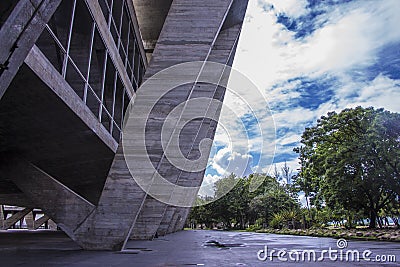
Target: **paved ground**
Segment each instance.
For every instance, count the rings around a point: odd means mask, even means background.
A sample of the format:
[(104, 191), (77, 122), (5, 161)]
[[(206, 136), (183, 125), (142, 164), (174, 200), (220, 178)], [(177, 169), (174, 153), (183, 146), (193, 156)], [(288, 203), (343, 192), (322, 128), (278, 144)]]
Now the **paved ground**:
[[(25, 231), (5, 232), (0, 232), (0, 266), (97, 266), (208, 266), (344, 266), (400, 266), (400, 243), (355, 241), (348, 241), (346, 248), (340, 250), (337, 246), (337, 240), (329, 238), (323, 238), (232, 232), (210, 231), (203, 231), (184, 231), (156, 239), (152, 241), (129, 241), (126, 252), (99, 252), (83, 251), (78, 247), (61, 232), (29, 232)], [(367, 256), (372, 260), (378, 255), (382, 256), (395, 255), (398, 262), (390, 262), (382, 263), (361, 261), (357, 262), (346, 262), (346, 252), (352, 260), (348, 250), (358, 250), (361, 256), (364, 250), (370, 250), (372, 254)], [(330, 248), (339, 252), (332, 252), (331, 257), (339, 256), (336, 261), (330, 261), (328, 252), (324, 253), (324, 260), (320, 262), (308, 262), (308, 254), (304, 253), (306, 261), (302, 261), (303, 251), (309, 252), (312, 260), (312, 250), (318, 259), (322, 251)], [(267, 245), (268, 257), (272, 250), (279, 251), (282, 259), (287, 259), (287, 262), (279, 261), (278, 252), (273, 252), (272, 263), (269, 257), (264, 261), (259, 260), (257, 254), (260, 250), (264, 250)], [(342, 261), (340, 260), (340, 251), (343, 251)], [(259, 253), (260, 258), (264, 258), (264, 253)], [(299, 260), (295, 261), (298, 254)]]

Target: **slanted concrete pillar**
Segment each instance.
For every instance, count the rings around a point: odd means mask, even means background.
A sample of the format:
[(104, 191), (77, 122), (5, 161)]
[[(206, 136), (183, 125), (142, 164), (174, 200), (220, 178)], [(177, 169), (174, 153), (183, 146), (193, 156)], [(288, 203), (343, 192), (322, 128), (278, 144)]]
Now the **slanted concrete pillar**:
[(163, 236), (167, 234), (169, 226), (177, 208), (178, 207), (171, 206), (169, 205), (164, 212), (162, 220), (157, 230), (157, 235), (159, 236)]
[(99, 202), (96, 208), (80, 226), (74, 233), (79, 243), (83, 248), (91, 250), (121, 250), (128, 236), (132, 226), (142, 206), (145, 194), (141, 188), (134, 181), (127, 167), (121, 146), (120, 146), (114, 159)]
[[(11, 160), (3, 165), (0, 172), (15, 183), (36, 206), (41, 208), (51, 218), (74, 240), (84, 249), (109, 250), (122, 248), (130, 235), (141, 238), (151, 238), (155, 234), (167, 211), (167, 205), (151, 198), (136, 184), (127, 167), (121, 142), (120, 143), (107, 178), (99, 201), (95, 206), (71, 190), (38, 166), (19, 158)], [(221, 46), (223, 51), (232, 51), (232, 45), (218, 44), (218, 39), (225, 30), (231, 28), (226, 19), (233, 2), (242, 0), (174, 0), (171, 7), (153, 54), (151, 62), (146, 71), (147, 78), (166, 68), (182, 62), (209, 60)], [(173, 183), (181, 185), (195, 185), (202, 181), (203, 173), (185, 173), (173, 168), (167, 160), (161, 160), (163, 156), (160, 134), (160, 126), (170, 111), (179, 104), (188, 100), (191, 94), (222, 99), (215, 95), (213, 87), (199, 86), (199, 91), (193, 89), (193, 84), (178, 87), (165, 97), (165, 103), (160, 102), (157, 112), (152, 113), (149, 122), (149, 133), (145, 140), (149, 142), (148, 150), (152, 161), (157, 167), (157, 171)], [(214, 133), (215, 128), (210, 127), (210, 123), (199, 120), (194, 122), (183, 137), (182, 151), (191, 157), (198, 155), (198, 144), (210, 130)], [(165, 217), (165, 222), (170, 221), (166, 232), (172, 232), (178, 229), (187, 216), (188, 209), (173, 209)], [(142, 106), (155, 104), (137, 96), (135, 102), (136, 112), (140, 112)], [(232, 57), (217, 53), (219, 62), (228, 62)], [(137, 167), (141, 166), (143, 155), (136, 155), (132, 154), (128, 158), (138, 156)], [(150, 179), (155, 171), (151, 170), (145, 173)], [(91, 5), (98, 2), (94, 1), (85, 1)], [(241, 22), (232, 24), (238, 26)], [(237, 38), (238, 34), (230, 37)]]
[[(73, 232), (79, 224), (83, 222), (86, 218), (94, 209), (94, 205), (89, 202), (65, 186), (36, 166), (28, 162), (23, 159), (10, 157), (10, 161), (1, 165), (1, 174), (13, 181), (26, 196), (34, 202), (35, 206), (39, 207), (49, 216), (59, 223), (60, 228), (68, 234), (74, 240)], [(28, 211), (24, 216), (30, 212)], [(46, 193), (44, 194), (44, 189)]]
[(50, 217), (49, 217), (46, 215), (43, 216), (38, 219), (34, 221), (34, 230), (37, 230), (38, 229), (44, 224), (48, 221), (49, 221)]
[[(145, 79), (163, 69), (180, 63), (194, 61), (207, 61), (209, 58), (233, 1), (229, 0), (218, 1), (210, 0), (197, 1), (183, 0), (178, 0), (173, 2), (158, 41), (146, 74)], [(173, 108), (183, 102), (187, 101), (196, 90), (203, 90), (202, 86), (187, 84), (172, 90), (164, 97), (165, 101), (157, 104), (158, 114), (153, 115), (157, 120), (151, 121), (151, 125), (148, 129), (152, 134), (145, 137), (149, 144), (148, 150), (156, 155), (151, 155), (153, 163), (157, 168), (157, 172), (171, 183), (176, 183), (182, 171), (172, 165), (167, 159), (163, 158), (163, 152), (161, 144), (161, 132), (163, 121)], [(132, 231), (130, 239), (150, 239), (156, 234), (167, 208), (166, 204), (147, 196), (146, 200)], [(186, 155), (190, 152), (190, 148), (197, 134), (197, 130), (201, 125), (201, 120), (190, 122), (190, 129), (182, 136), (187, 142), (183, 141), (182, 153)], [(212, 99), (213, 92), (206, 95)], [(136, 102), (141, 105), (139, 97)], [(204, 20), (205, 13), (208, 19)], [(153, 105), (155, 103), (147, 103)]]
[(175, 232), (183, 230), (186, 223), (186, 220), (190, 212), (190, 208), (181, 208), (178, 212), (179, 216), (180, 215), (176, 223), (174, 229), (173, 227), (172, 231)]
[(6, 230), (13, 226), (16, 223), (24, 218), (28, 213), (32, 211), (32, 208), (26, 208), (14, 214), (3, 222), (3, 225), (2, 230)]
[(48, 229), (53, 230), (57, 230), (57, 225), (55, 221), (54, 223), (54, 221), (50, 219), (47, 221)]
[[(241, 30), (244, 17), (247, 6), (247, 1), (235, 1), (231, 7), (231, 9), (214, 45), (208, 60), (231, 66), (232, 64)], [(161, 223), (157, 232), (160, 235), (177, 231), (183, 229), (185, 222), (190, 210), (184, 207), (168, 207), (165, 212)], [(193, 143), (193, 147), (190, 151), (189, 157), (196, 157), (199, 153), (198, 147), (202, 139), (207, 138), (214, 139), (215, 131), (217, 126), (217, 122), (204, 120), (199, 127), (197, 138)], [(226, 84), (221, 84), (221, 87), (217, 88), (210, 87), (209, 85), (202, 85), (200, 90), (194, 91), (193, 97), (211, 96), (215, 99), (223, 101), (225, 93), (225, 88)], [(200, 186), (204, 176), (204, 172), (198, 172), (200, 173), (184, 174), (181, 173), (176, 184), (183, 186)], [(221, 110), (219, 107), (216, 112), (216, 118), (218, 118)], [(193, 202), (196, 196), (193, 196)], [(169, 222), (168, 227), (166, 224)]]

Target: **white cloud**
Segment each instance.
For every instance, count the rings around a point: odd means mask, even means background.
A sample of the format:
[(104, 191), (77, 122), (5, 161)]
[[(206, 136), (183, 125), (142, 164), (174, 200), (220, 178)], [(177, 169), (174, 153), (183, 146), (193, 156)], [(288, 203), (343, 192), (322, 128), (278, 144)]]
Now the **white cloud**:
[(198, 195), (203, 196), (214, 196), (214, 183), (223, 178), (223, 177), (219, 175), (215, 175), (207, 174), (204, 178), (198, 194)]
[[(266, 0), (262, 1), (250, 0), (247, 13), (234, 63), (234, 67), (252, 80), (259, 89), (263, 90), (269, 102), (280, 109), (272, 110), (277, 130), (287, 129), (276, 141), (271, 133), (274, 128), (274, 122), (270, 120), (262, 126), (263, 140), (253, 137), (247, 140), (240, 131), (238, 118), (249, 113), (248, 107), (233, 97), (227, 96), (224, 102), (235, 108), (236, 114), (223, 112), (220, 120), (229, 131), (229, 136), (218, 126), (214, 144), (226, 147), (213, 154), (209, 166), (220, 175), (224, 174), (228, 158), (232, 160), (232, 168), (249, 168), (244, 162), (251, 159), (250, 150), (256, 149), (263, 143), (268, 143), (271, 147), (277, 144), (277, 154), (294, 153), (288, 144), (298, 144), (304, 128), (321, 116), (332, 110), (340, 111), (344, 108), (359, 105), (381, 107), (400, 113), (400, 106), (397, 104), (400, 98), (399, 81), (394, 80), (384, 74), (380, 74), (371, 81), (367, 79), (354, 79), (352, 72), (363, 69), (377, 62), (378, 51), (388, 44), (400, 42), (400, 32), (397, 27), (400, 23), (400, 0), (361, 0), (325, 8), (326, 13), (318, 17), (318, 21), (326, 21), (323, 26), (304, 38), (296, 39), (294, 32), (289, 31), (282, 25), (276, 23), (276, 12), (284, 13), (293, 18), (298, 18), (308, 12), (305, 0)], [(302, 80), (292, 78), (305, 77), (312, 81), (320, 79), (323, 75), (335, 78), (337, 82), (333, 88), (332, 99), (319, 105), (315, 110), (293, 105), (302, 96), (297, 89)], [(239, 93), (248, 98), (251, 109), (269, 115), (268, 107), (264, 100), (251, 98), (247, 89), (243, 87)], [(274, 10), (266, 10), (261, 6), (266, 3), (274, 5)], [(288, 162), (293, 169), (298, 169), (298, 160)], [(233, 153), (228, 151), (232, 142), (236, 144)], [(260, 168), (264, 171), (268, 171), (268, 166), (264, 166), (260, 163)]]
[(286, 145), (294, 143), (298, 143), (300, 140), (299, 136), (295, 134), (291, 134), (293, 135), (285, 135), (284, 137), (277, 140), (277, 144), (282, 145)]
[(400, 106), (397, 101), (400, 101), (400, 81), (393, 80), (386, 76), (379, 74), (375, 79), (370, 82), (366, 84), (366, 86), (362, 87), (357, 98), (357, 102), (361, 105), (366, 106), (382, 107), (389, 110), (396, 112), (400, 112)]
[[(303, 15), (307, 12), (306, 8), (307, 4), (308, 4), (306, 0), (268, 0), (267, 3), (273, 5), (275, 10), (280, 13), (284, 13), (289, 16), (297, 18)], [(258, 2), (262, 4), (266, 2), (263, 1), (260, 1)]]
[(221, 149), (216, 153), (212, 159), (210, 166), (215, 170), (216, 170), (219, 175), (224, 176), (231, 174), (229, 173), (234, 173), (239, 176), (243, 176), (244, 175), (251, 170), (252, 162), (252, 156), (249, 154), (242, 154), (238, 152), (234, 151), (232, 152), (228, 147)]

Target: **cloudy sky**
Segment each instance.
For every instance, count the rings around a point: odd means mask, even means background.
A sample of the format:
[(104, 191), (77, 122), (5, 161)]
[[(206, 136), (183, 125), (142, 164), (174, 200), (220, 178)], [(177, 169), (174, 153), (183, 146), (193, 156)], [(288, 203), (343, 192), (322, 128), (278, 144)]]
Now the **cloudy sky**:
[[(347, 107), (364, 106), (382, 107), (393, 112), (400, 112), (400, 0), (249, 0), (249, 5), (235, 60), (234, 67), (252, 80), (267, 99), (257, 98), (247, 105), (228, 93), (225, 103), (241, 111), (234, 116), (224, 107), (221, 117), (222, 126), (218, 127), (203, 186), (200, 194), (210, 194), (212, 186), (205, 186), (232, 172), (248, 174), (254, 171), (268, 172), (270, 163), (280, 166), (286, 161), (293, 170), (298, 168), (297, 154), (293, 152), (293, 148), (299, 145), (300, 137), (305, 127), (313, 125), (316, 119), (330, 111), (339, 111)], [(242, 122), (252, 133), (248, 134), (245, 142), (242, 134), (237, 130)], [(260, 152), (261, 142), (267, 149)], [(277, 148), (273, 156), (271, 145)], [(248, 91), (244, 85), (243, 94)], [(275, 126), (271, 122), (272, 115)], [(260, 129), (254, 133), (255, 128)]]

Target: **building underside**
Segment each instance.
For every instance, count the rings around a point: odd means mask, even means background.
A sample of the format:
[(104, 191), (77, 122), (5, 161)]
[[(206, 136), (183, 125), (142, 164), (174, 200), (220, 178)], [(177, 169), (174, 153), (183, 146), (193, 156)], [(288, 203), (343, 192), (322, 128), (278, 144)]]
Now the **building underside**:
[[(0, 208), (0, 227), (5, 230), (25, 216), (29, 216), (31, 230), (50, 219), (84, 249), (121, 250), (128, 239), (151, 239), (156, 235), (164, 235), (182, 229), (190, 208), (170, 206), (151, 197), (138, 186), (128, 169), (123, 152), (121, 135), (127, 108), (143, 82), (164, 69), (180, 63), (196, 61), (211, 62), (232, 65), (247, 5), (246, 0), (29, 0), (3, 0), (0, 9), (0, 185), (0, 204), (22, 207), (10, 217), (4, 216), (4, 211)], [(180, 185), (198, 186), (202, 182), (204, 171), (190, 173), (179, 170), (163, 159), (160, 130), (163, 120), (172, 109), (191, 98), (205, 97), (222, 101), (226, 89), (209, 85), (187, 86), (175, 88), (154, 106), (164, 112), (152, 113), (150, 120), (158, 121), (149, 126), (146, 133), (147, 151), (156, 170), (171, 182)], [(205, 120), (193, 120), (183, 129), (181, 151), (190, 158), (198, 158), (200, 140), (214, 137), (217, 121)], [(35, 221), (33, 214), (39, 210), (45, 214)]]

